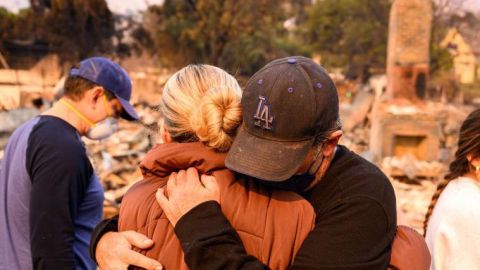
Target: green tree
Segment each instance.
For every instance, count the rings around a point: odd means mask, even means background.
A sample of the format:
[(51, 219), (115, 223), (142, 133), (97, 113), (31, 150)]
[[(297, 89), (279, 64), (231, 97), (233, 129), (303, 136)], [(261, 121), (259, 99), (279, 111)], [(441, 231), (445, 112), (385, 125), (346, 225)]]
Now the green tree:
[(222, 1), (212, 0), (165, 0), (162, 6), (151, 6), (144, 15), (144, 28), (149, 33), (151, 42), (151, 50), (163, 64), (176, 67), (182, 66), (189, 63), (208, 63), (227, 68), (231, 71), (244, 74), (251, 74), (271, 59), (300, 52), (298, 44), (291, 40), (284, 25), (285, 20), (292, 16), (293, 11), (288, 4), (288, 1), (264, 0), (226, 0)]
[(352, 0), (318, 0), (311, 6), (307, 8), (307, 17), (304, 24), (299, 27), (299, 35), (304, 37), (305, 43), (310, 44), (312, 51), (321, 55), (323, 65), (330, 67), (344, 68), (350, 77), (365, 76), (370, 67), (375, 67), (384, 68), (386, 61), (386, 55), (388, 28), (388, 22), (390, 7), (390, 1), (386, 0), (370, 0), (366, 1)]
[(4, 7), (0, 7), (0, 68), (7, 68), (9, 67), (7, 62), (3, 54), (3, 50), (4, 52), (2, 41), (10, 38), (13, 36), (12, 32), (12, 28), (13, 30), (15, 24), (16, 18), (15, 14), (11, 13), (6, 9)]
[(26, 40), (27, 43), (33, 39), (33, 32), (31, 26), (31, 21), (33, 17), (30, 9), (23, 9), (18, 12), (18, 14), (13, 13), (2, 7), (0, 7), (0, 67), (9, 68), (8, 62), (7, 60), (9, 56), (5, 47), (5, 43), (8, 41), (12, 41), (21, 42)]
[(62, 62), (74, 63), (86, 57), (98, 54), (109, 54), (115, 51), (112, 41), (115, 33), (114, 18), (107, 5), (105, 0), (30, 0), (33, 19), (31, 21), (34, 34), (36, 40), (47, 43), (52, 51), (58, 54)]
[(453, 67), (453, 60), (449, 52), (448, 53), (448, 49), (440, 47), (438, 43), (434, 43), (432, 42), (430, 53), (430, 73), (433, 74), (444, 71), (448, 71), (452, 69)]
[(13, 35), (13, 30), (17, 16), (14, 14), (10, 12), (5, 8), (4, 7), (0, 7), (0, 40), (4, 40), (12, 37)]

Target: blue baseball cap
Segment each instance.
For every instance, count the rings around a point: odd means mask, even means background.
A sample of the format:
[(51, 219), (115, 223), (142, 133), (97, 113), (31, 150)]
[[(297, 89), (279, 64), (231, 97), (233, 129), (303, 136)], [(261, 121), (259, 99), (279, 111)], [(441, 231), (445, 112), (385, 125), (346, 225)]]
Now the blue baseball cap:
[(72, 68), (69, 73), (69, 76), (76, 76), (81, 77), (101, 86), (113, 94), (121, 104), (123, 108), (123, 111), (121, 117), (127, 120), (138, 120), (139, 118), (133, 106), (129, 103), (132, 93), (132, 82), (126, 71), (119, 65), (111, 60), (103, 57), (93, 57), (82, 60), (78, 68)]

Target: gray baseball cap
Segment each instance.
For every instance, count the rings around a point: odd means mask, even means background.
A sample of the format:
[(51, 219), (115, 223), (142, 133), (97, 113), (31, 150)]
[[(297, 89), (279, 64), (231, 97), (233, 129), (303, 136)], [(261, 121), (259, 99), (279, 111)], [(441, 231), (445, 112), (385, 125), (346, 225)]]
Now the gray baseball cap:
[(247, 84), (242, 97), (243, 123), (227, 155), (226, 166), (230, 169), (265, 181), (285, 181), (295, 174), (305, 159), (314, 142), (317, 135), (332, 129), (339, 116), (339, 103), (337, 90), (326, 70), (309, 58), (298, 56), (293, 56), (272, 61), (251, 77)]

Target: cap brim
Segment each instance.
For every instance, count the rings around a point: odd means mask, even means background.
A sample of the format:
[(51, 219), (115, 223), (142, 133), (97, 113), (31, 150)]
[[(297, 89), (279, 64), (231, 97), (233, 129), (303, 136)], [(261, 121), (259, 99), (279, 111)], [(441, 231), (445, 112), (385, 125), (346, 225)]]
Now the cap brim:
[(130, 121), (134, 121), (139, 119), (139, 117), (134, 108), (128, 101), (118, 96), (115, 97), (119, 100), (119, 101), (121, 104), (123, 109), (121, 114), (120, 116), (125, 119)]
[(304, 161), (313, 144), (314, 139), (296, 142), (290, 142), (274, 141), (258, 137), (245, 131), (242, 125), (226, 157), (226, 167), (234, 171), (257, 178), (262, 180), (279, 182), (287, 180), (295, 174)]

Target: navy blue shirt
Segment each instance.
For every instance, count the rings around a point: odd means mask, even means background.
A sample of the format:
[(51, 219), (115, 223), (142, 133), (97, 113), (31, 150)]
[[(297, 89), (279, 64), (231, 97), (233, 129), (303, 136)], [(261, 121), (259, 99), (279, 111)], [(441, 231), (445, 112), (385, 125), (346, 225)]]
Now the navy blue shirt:
[(0, 262), (0, 269), (96, 269), (95, 263), (88, 257), (88, 247), (92, 230), (102, 219), (103, 191), (86, 153), (85, 147), (75, 128), (60, 118), (49, 116), (39, 116), (26, 122), (13, 133), (6, 147), (0, 170)]

